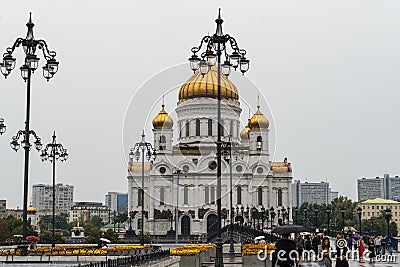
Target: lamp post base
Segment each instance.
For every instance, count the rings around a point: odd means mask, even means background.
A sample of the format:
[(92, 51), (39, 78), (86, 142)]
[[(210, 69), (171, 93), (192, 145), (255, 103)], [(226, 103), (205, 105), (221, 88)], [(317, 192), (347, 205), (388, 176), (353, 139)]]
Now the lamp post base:
[(20, 244), (17, 247), (18, 250), (20, 250), (21, 254), (19, 255), (23, 256), (27, 256), (28, 254), (29, 242), (25, 240), (22, 240)]
[(223, 243), (222, 238), (218, 237), (216, 240), (215, 244), (216, 246), (216, 252), (215, 263), (215, 267), (222, 267), (224, 266), (223, 261)]

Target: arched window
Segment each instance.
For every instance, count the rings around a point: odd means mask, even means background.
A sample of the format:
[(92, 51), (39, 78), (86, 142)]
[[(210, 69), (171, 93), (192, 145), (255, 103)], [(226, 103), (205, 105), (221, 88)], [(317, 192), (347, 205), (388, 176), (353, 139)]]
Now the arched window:
[(165, 192), (163, 187), (161, 187), (160, 190), (160, 205), (165, 205), (165, 201), (164, 196), (165, 198), (164, 194), (165, 196)]
[(278, 189), (277, 194), (278, 194), (277, 198), (278, 202), (278, 206), (282, 206), (282, 189)]
[(188, 186), (184, 186), (184, 204), (187, 205), (188, 203)]
[(143, 191), (140, 187), (138, 190), (138, 206), (142, 206), (142, 199)]
[(160, 141), (159, 150), (165, 150), (166, 148), (166, 137), (163, 135), (160, 136)]
[(237, 186), (237, 204), (242, 204), (241, 197), (242, 199), (242, 191), (241, 186)]
[(258, 135), (256, 145), (256, 149), (257, 151), (261, 151), (262, 149), (262, 138), (263, 137), (259, 136)]
[(179, 138), (182, 138), (182, 122), (179, 122), (179, 129), (178, 127), (179, 133)]
[(262, 202), (263, 198), (262, 200), (263, 196), (263, 192), (262, 187), (258, 187), (258, 204), (259, 206), (263, 205), (263, 200)]
[(189, 127), (189, 121), (187, 121), (185, 125), (186, 137), (189, 137), (189, 132), (190, 134)]
[(211, 204), (215, 204), (215, 187), (213, 186), (212, 185), (210, 190), (211, 192), (210, 196), (211, 194)]
[(196, 136), (200, 136), (200, 119), (196, 119)]
[(234, 124), (233, 126), (233, 120), (231, 120), (230, 123), (230, 134), (233, 138), (233, 130), (234, 126), (233, 128)]
[(209, 198), (209, 187), (207, 186), (205, 186), (205, 204), (209, 204), (210, 203)]
[(212, 136), (213, 134), (212, 127), (212, 123), (213, 125), (212, 119), (208, 119), (208, 136)]

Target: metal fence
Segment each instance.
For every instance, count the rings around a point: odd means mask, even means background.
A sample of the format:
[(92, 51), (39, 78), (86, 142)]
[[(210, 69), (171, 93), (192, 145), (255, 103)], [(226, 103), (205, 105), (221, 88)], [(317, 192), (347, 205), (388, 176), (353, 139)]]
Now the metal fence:
[(168, 250), (163, 250), (161, 251), (153, 252), (146, 254), (138, 255), (127, 257), (123, 257), (115, 259), (109, 259), (106, 261), (91, 262), (89, 263), (75, 265), (74, 267), (126, 267), (137, 266), (154, 261), (158, 261), (159, 260), (164, 259), (170, 256), (170, 251)]

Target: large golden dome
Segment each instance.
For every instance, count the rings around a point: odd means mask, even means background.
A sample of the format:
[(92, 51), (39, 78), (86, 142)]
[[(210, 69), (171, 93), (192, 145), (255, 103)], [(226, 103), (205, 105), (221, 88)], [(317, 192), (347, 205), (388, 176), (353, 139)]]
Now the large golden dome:
[(240, 137), (242, 140), (247, 139), (249, 139), (249, 133), (250, 129), (249, 124), (250, 119), (248, 119), (248, 121), (246, 125), (242, 131), (240, 133)]
[(269, 120), (261, 113), (260, 109), (260, 105), (257, 105), (258, 109), (251, 119), (250, 120), (248, 124), (251, 130), (252, 129), (257, 129), (255, 130), (262, 129), (267, 129), (269, 126)]
[(166, 105), (162, 104), (162, 108), (161, 110), (153, 120), (152, 122), (154, 129), (171, 129), (173, 126), (173, 121), (164, 108), (164, 106)]
[[(199, 97), (207, 97), (217, 99), (218, 97), (218, 81), (217, 70), (214, 65), (204, 76), (197, 70), (181, 87), (179, 93), (179, 102)], [(235, 101), (239, 101), (239, 96), (238, 91), (236, 87), (225, 75), (221, 73), (221, 99), (226, 99)]]

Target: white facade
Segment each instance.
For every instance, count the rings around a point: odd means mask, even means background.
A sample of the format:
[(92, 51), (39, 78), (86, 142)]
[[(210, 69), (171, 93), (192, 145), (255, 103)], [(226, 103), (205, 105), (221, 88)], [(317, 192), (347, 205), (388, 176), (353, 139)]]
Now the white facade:
[[(145, 218), (144, 231), (156, 235), (165, 235), (170, 228), (170, 221), (169, 212), (174, 212), (178, 199), (179, 213), (178, 234), (185, 236), (198, 236), (204, 234), (215, 223), (217, 212), (216, 202), (217, 194), (216, 142), (217, 138), (217, 100), (209, 97), (195, 97), (179, 101), (176, 108), (178, 121), (174, 123), (173, 127), (178, 129), (178, 136), (173, 137), (173, 129), (156, 127), (153, 129), (154, 147), (158, 152), (155, 161), (145, 164), (144, 181), (145, 196), (144, 201)], [(221, 101), (221, 113), (224, 130), (221, 138), (223, 142), (229, 141), (228, 135), (232, 136), (231, 141), (238, 144), (237, 151), (243, 152), (243, 159), (239, 157), (233, 157), (232, 163), (233, 197), (233, 208), (238, 207), (239, 214), (234, 213), (236, 221), (244, 217), (244, 222), (250, 218), (248, 213), (242, 214), (240, 210), (241, 206), (250, 208), (254, 206), (260, 210), (264, 206), (266, 210), (273, 206), (276, 210), (282, 208), (291, 208), (287, 218), (291, 218), (292, 198), (291, 188), (292, 178), (292, 170), (291, 165), (286, 159), (282, 162), (271, 162), (269, 153), (268, 140), (268, 127), (261, 129), (250, 129), (248, 137), (241, 141), (240, 116), (241, 112), (240, 103), (231, 99), (226, 98)], [(135, 215), (132, 224), (133, 229), (140, 233), (141, 204), (139, 192), (142, 180), (142, 167), (140, 162), (130, 162), (128, 180), (128, 211), (133, 211)], [(230, 203), (229, 193), (230, 189), (230, 170), (228, 162), (222, 159), (222, 189), (221, 196), (223, 221), (221, 225), (230, 221), (229, 209)], [(173, 173), (178, 169), (182, 171), (179, 176)], [(275, 217), (275, 225), (279, 218)]]
[(69, 212), (69, 222), (81, 222), (81, 223), (85, 222), (89, 220), (94, 216), (99, 216), (103, 221), (103, 223), (109, 223), (110, 221), (111, 213), (110, 208), (109, 208), (101, 203), (97, 202), (78, 202), (73, 206), (72, 206)]

